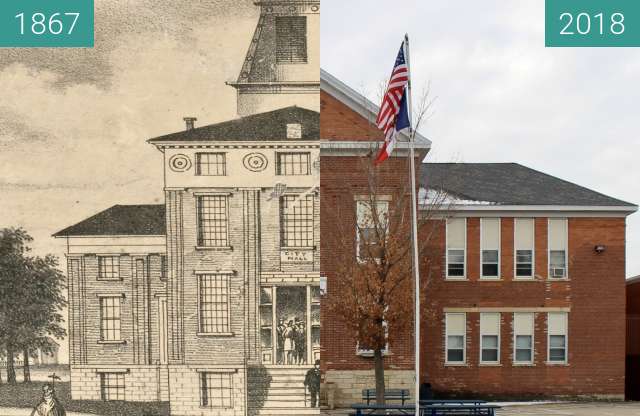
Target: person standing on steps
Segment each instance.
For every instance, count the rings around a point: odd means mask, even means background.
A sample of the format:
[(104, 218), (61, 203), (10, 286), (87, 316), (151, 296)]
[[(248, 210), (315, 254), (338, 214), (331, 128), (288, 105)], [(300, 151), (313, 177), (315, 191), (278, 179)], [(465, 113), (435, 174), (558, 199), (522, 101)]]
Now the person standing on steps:
[(313, 368), (309, 369), (306, 374), (304, 383), (305, 387), (309, 390), (311, 402), (311, 407), (314, 408), (319, 407), (320, 376), (320, 360), (316, 360)]

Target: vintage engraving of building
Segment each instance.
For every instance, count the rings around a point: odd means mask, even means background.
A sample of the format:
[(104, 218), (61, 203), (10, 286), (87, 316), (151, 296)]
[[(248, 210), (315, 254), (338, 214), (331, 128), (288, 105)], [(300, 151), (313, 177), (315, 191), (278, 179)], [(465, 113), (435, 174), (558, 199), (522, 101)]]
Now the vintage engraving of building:
[(319, 356), (320, 341), (319, 244), (319, 1), (257, 1), (262, 13), (238, 80), (229, 84), (238, 90), (238, 119), (198, 128), (194, 118), (185, 118), (187, 130), (148, 140), (164, 158), (165, 205), (116, 205), (54, 235), (67, 240), (72, 398), (87, 400), (170, 401), (172, 415), (248, 415), (319, 414), (310, 405), (309, 392), (304, 385), (305, 374)]

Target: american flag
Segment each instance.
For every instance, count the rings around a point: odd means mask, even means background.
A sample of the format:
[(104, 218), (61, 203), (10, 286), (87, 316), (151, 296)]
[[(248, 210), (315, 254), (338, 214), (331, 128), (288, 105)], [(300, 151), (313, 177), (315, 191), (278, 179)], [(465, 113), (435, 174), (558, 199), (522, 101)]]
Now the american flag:
[(405, 57), (405, 41), (403, 41), (395, 62), (394, 66), (376, 121), (377, 127), (383, 131), (385, 138), (385, 142), (376, 159), (376, 163), (380, 163), (388, 158), (391, 154), (395, 146), (397, 133), (406, 128), (410, 127), (407, 105), (407, 96), (406, 91), (409, 80), (409, 69)]

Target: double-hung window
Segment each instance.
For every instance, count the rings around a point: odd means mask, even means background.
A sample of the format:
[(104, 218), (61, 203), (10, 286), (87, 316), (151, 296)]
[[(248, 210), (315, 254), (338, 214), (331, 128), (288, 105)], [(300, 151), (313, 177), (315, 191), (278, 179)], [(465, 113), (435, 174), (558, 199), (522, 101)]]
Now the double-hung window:
[(228, 195), (205, 195), (197, 197), (197, 213), (198, 235), (198, 246), (205, 247), (224, 247), (229, 245), (228, 240)]
[(121, 341), (121, 296), (105, 296), (99, 298), (100, 304), (100, 341)]
[(314, 195), (308, 195), (300, 196), (298, 195), (286, 195), (281, 197), (280, 202), (281, 242), (281, 247), (310, 248), (314, 246)]
[(450, 279), (465, 279), (466, 237), (466, 218), (452, 218), (447, 220), (446, 225), (447, 268), (446, 273), (446, 277)]
[(500, 362), (500, 313), (480, 313), (481, 354), (480, 358), (480, 362), (484, 364), (496, 364)]
[(481, 278), (492, 279), (497, 279), (500, 275), (500, 224), (501, 222), (499, 218), (482, 218), (480, 222), (481, 226)]
[(379, 259), (382, 255), (382, 245), (387, 234), (389, 201), (375, 201), (375, 208), (370, 200), (358, 200), (356, 208), (357, 222), (356, 237), (357, 247), (356, 245), (357, 254), (357, 258), (362, 261), (370, 259)]
[(514, 224), (515, 268), (515, 279), (530, 279), (534, 277), (534, 246), (535, 242), (534, 237), (534, 219), (530, 218), (516, 218)]
[(547, 313), (548, 348), (548, 363), (563, 364), (567, 362), (567, 351), (568, 329), (568, 314), (563, 312)]
[(514, 364), (533, 364), (534, 350), (534, 313), (514, 313), (513, 318), (514, 353)]
[(564, 279), (568, 277), (567, 268), (567, 223), (568, 225), (567, 219), (550, 218), (548, 222), (549, 270), (549, 279)]
[(230, 334), (229, 309), (229, 274), (200, 274), (199, 279), (199, 332), (202, 334)]
[(466, 313), (446, 313), (445, 318), (445, 355), (446, 353), (445, 362), (448, 364), (461, 364), (465, 363), (466, 357)]

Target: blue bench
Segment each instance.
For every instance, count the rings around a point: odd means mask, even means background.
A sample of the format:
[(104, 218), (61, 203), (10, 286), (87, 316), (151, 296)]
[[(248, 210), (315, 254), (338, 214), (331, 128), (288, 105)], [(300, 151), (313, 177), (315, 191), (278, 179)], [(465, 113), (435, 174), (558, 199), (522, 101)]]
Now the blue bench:
[[(410, 393), (408, 389), (385, 389), (385, 401), (400, 401), (403, 406), (410, 398)], [(362, 389), (362, 399), (368, 405), (376, 401), (376, 389)]]
[[(420, 416), (495, 416), (495, 411), (501, 406), (487, 404), (486, 402), (473, 400), (469, 401), (449, 400), (435, 400), (431, 401), (421, 401), (420, 408)], [(415, 415), (415, 405), (401, 405), (387, 404), (383, 405), (371, 404), (354, 404), (350, 407), (355, 411), (349, 414), (352, 416), (381, 415)]]

